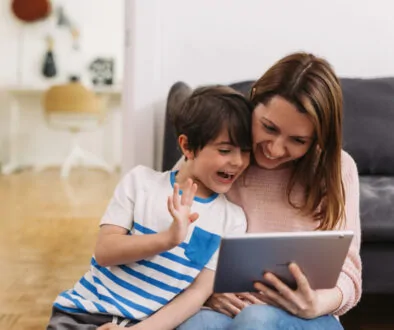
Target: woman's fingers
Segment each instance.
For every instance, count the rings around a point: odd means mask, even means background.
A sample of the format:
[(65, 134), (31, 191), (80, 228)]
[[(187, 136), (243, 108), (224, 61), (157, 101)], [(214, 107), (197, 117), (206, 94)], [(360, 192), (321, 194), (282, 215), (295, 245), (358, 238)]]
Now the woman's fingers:
[(256, 282), (255, 285), (256, 290), (258, 290), (263, 296), (267, 302), (270, 301), (269, 304), (275, 306), (280, 307), (286, 310), (295, 315), (296, 315), (298, 311), (298, 307), (293, 303), (293, 301), (286, 297), (282, 292), (273, 290), (269, 288), (260, 282)]
[(299, 290), (305, 294), (309, 294), (312, 290), (310, 286), (309, 282), (306, 277), (297, 264), (293, 263), (289, 264), (289, 269), (296, 281), (298, 289)]
[(265, 274), (264, 275), (264, 279), (270, 283), (277, 291), (279, 295), (280, 296), (288, 300), (293, 301), (294, 301), (295, 297), (294, 291), (285, 284), (274, 275), (271, 273), (267, 273)]
[(273, 300), (269, 298), (269, 297), (265, 295), (261, 292), (260, 293), (256, 293), (256, 295), (261, 302), (260, 304), (267, 304), (275, 307), (282, 308), (282, 307)]
[(248, 305), (238, 297), (237, 296), (236, 294), (230, 293), (225, 293), (224, 296), (229, 304), (233, 306), (239, 310), (241, 310)]
[(239, 298), (243, 301), (250, 304), (260, 304), (264, 302), (260, 299), (259, 298), (257, 294), (253, 293), (246, 292), (244, 293), (240, 293), (236, 294), (238, 297)]
[(231, 318), (233, 318), (235, 314), (230, 313), (230, 312), (225, 309), (219, 308), (215, 308), (216, 311), (222, 314), (229, 316)]
[(230, 293), (224, 294), (215, 294), (210, 298), (208, 306), (219, 312), (223, 313), (231, 317), (238, 314), (242, 309), (248, 305), (240, 299), (234, 294)]

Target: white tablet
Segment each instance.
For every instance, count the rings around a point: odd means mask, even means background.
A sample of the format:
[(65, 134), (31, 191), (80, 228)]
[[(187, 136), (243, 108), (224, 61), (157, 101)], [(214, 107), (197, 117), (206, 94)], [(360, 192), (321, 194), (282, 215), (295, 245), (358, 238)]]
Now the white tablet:
[(350, 231), (313, 231), (311, 232), (273, 233), (261, 234), (245, 234), (237, 236), (227, 236), (222, 238), (220, 247), (214, 287), (214, 292), (220, 293), (229, 292), (248, 292), (255, 291), (252, 284), (256, 281), (261, 281), (266, 284), (262, 277), (265, 272), (271, 272), (276, 275), (285, 283), (295, 290), (296, 283), (288, 268), (289, 263), (294, 262), (298, 264), (306, 276), (313, 289), (324, 289), (333, 288), (336, 284), (354, 234)]

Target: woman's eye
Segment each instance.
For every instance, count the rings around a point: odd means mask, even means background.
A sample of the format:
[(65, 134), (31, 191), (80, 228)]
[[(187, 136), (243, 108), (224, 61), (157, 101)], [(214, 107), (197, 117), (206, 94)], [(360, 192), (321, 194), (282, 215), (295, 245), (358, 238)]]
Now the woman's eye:
[(263, 124), (263, 127), (269, 132), (274, 132), (276, 131), (275, 127), (267, 125), (268, 124)]
[(224, 154), (228, 154), (230, 151), (231, 150), (225, 149), (219, 149), (219, 153)]
[(295, 138), (294, 141), (299, 144), (303, 144), (302, 145), (306, 143), (306, 141), (299, 139)]

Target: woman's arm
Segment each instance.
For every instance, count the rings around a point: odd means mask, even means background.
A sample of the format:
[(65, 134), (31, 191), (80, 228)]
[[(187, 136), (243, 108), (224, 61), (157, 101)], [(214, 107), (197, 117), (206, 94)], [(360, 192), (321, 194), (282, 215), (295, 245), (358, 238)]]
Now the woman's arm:
[(256, 283), (255, 288), (262, 293), (262, 300), (269, 304), (274, 305), (287, 310), (292, 313), (305, 318), (312, 318), (327, 314), (341, 315), (345, 313), (357, 304), (361, 296), (361, 276), (360, 239), (359, 192), (359, 183), (357, 169), (353, 160), (347, 153), (342, 153), (343, 157), (342, 164), (342, 176), (345, 192), (345, 217), (344, 225), (338, 229), (353, 230), (354, 236), (337, 283), (336, 288), (325, 290), (312, 290), (306, 278), (297, 265), (293, 265), (289, 268), (298, 283), (298, 289), (294, 291), (289, 288), (272, 274), (266, 274), (265, 279), (272, 283), (277, 290), (277, 292), (260, 283)]
[(342, 300), (339, 307), (332, 313), (339, 316), (344, 314), (358, 303), (361, 297), (362, 289), (362, 281), (361, 276), (362, 268), (360, 254), (361, 235), (360, 214), (359, 178), (357, 168), (355, 163), (351, 156), (342, 151), (342, 176), (345, 193), (345, 224), (340, 228), (354, 231), (354, 236), (337, 284), (337, 288), (341, 291), (342, 296)]

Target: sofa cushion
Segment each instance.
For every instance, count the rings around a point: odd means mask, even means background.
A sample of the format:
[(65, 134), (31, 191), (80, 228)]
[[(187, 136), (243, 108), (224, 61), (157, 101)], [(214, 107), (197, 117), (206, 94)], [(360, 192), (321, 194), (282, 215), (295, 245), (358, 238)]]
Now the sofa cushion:
[(360, 79), (348, 79), (341, 79), (344, 101), (344, 118), (343, 129), (344, 149), (348, 151), (355, 160), (360, 174), (383, 175), (394, 175), (394, 136), (393, 132), (394, 126), (394, 78)]
[(366, 243), (364, 242), (361, 246), (361, 257), (363, 266), (362, 275), (363, 294), (394, 294), (394, 244), (382, 242)]
[(250, 80), (248, 81), (243, 81), (235, 83), (230, 84), (229, 86), (234, 89), (246, 96), (248, 99), (250, 94), (250, 93), (252, 85), (253, 85), (254, 81)]
[(360, 176), (360, 213), (362, 228), (362, 238), (364, 242), (394, 242), (394, 177), (376, 176)]

